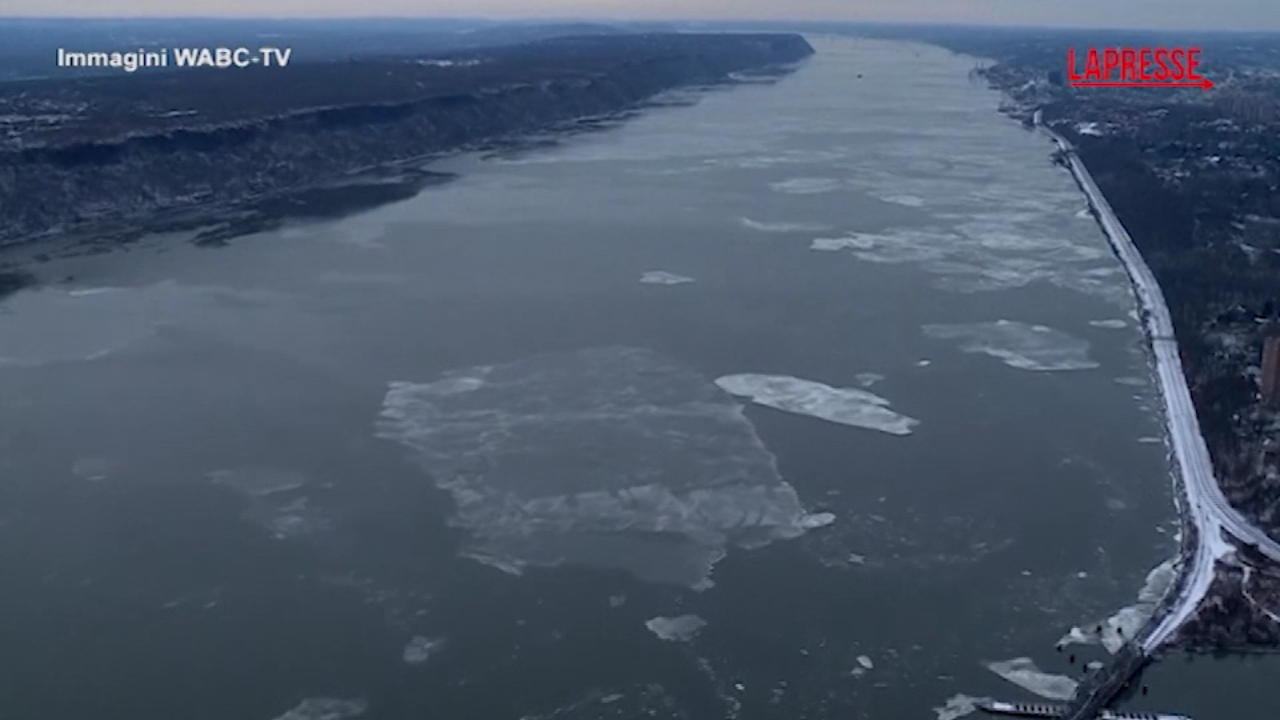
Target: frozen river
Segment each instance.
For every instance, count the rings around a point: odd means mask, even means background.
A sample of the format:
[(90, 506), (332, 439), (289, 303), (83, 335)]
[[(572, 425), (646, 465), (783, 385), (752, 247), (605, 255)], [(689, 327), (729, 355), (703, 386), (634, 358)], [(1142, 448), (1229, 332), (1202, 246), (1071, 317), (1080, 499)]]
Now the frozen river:
[[(0, 569), (8, 579), (0, 715), (110, 719), (526, 717), (956, 718), (979, 696), (1053, 697), (1071, 689), (1073, 668), (1052, 647), (1070, 629), (1138, 623), (1174, 552), (1176, 523), (1157, 407), (1124, 274), (1068, 172), (1049, 163), (1050, 142), (997, 114), (998, 95), (965, 80), (973, 61), (930, 47), (815, 37), (818, 56), (783, 82), (707, 92), (693, 106), (656, 109), (620, 127), (525, 153), (439, 162), (459, 178), (410, 200), (360, 215), (240, 238), (224, 249), (195, 249), (176, 237), (150, 239), (119, 253), (54, 261), (37, 269), (55, 284), (0, 303)], [(1214, 688), (1167, 706), (1160, 688), (1185, 694), (1187, 676), (1160, 668), (1151, 701), (1193, 716), (1222, 702)]]

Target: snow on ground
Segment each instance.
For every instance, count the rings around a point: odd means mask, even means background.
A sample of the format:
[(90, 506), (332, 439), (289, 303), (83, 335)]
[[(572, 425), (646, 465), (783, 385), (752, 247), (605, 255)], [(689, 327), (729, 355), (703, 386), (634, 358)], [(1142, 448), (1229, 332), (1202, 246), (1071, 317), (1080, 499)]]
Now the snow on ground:
[(690, 614), (673, 617), (656, 617), (646, 621), (646, 627), (659, 638), (666, 641), (686, 642), (693, 639), (706, 625), (705, 621), (697, 615)]
[(864, 390), (832, 387), (821, 383), (788, 376), (756, 374), (727, 375), (716, 380), (716, 384), (730, 394), (751, 399), (755, 403), (783, 411), (817, 418), (841, 424), (876, 430), (896, 435), (908, 435), (920, 421), (892, 411), (888, 400)]
[(1247, 565), (1242, 565), (1243, 574), (1242, 583), (1242, 593), (1245, 598), (1252, 606), (1274, 622), (1280, 624), (1280, 616), (1255, 599), (1249, 589), (1252, 578), (1253, 568)]
[(674, 285), (694, 282), (693, 278), (672, 273), (665, 271), (649, 271), (643, 273), (640, 279), (640, 283), (667, 285)]
[[(1194, 611), (1211, 586), (1216, 562), (1231, 555), (1235, 549), (1223, 536), (1224, 532), (1257, 545), (1260, 551), (1275, 560), (1280, 560), (1280, 545), (1255, 526), (1230, 505), (1218, 485), (1187, 385), (1174, 335), (1174, 326), (1160, 287), (1132, 240), (1078, 156), (1072, 151), (1068, 155), (1071, 170), (1095, 208), (1104, 231), (1131, 279), (1133, 293), (1143, 311), (1142, 320), (1152, 347), (1173, 455), (1177, 463), (1181, 512), (1196, 525), (1198, 542), (1191, 557), (1183, 559), (1184, 580), (1180, 593), (1160, 622), (1141, 643), (1151, 652), (1169, 639)], [(1070, 142), (1046, 128), (1041, 128), (1065, 151), (1071, 150)]]
[(946, 340), (959, 340), (961, 350), (968, 353), (982, 353), (998, 358), (1013, 368), (1035, 371), (1065, 371), (1097, 368), (1098, 364), (1088, 357), (1089, 344), (1085, 341), (1049, 327), (1005, 320), (994, 322), (946, 325), (936, 324), (923, 326), (924, 333), (932, 338)]
[(1029, 657), (1020, 657), (1005, 661), (988, 663), (986, 667), (1004, 679), (1035, 694), (1045, 698), (1063, 701), (1070, 700), (1079, 684), (1070, 677), (1042, 672)]

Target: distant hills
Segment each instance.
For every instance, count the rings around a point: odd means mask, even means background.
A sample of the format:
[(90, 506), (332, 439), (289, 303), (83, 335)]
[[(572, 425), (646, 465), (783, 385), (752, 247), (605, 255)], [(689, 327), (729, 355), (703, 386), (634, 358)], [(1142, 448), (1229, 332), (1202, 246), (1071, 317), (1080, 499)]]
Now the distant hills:
[(95, 68), (56, 68), (57, 49), (86, 52), (123, 52), (170, 47), (256, 47), (266, 45), (292, 48), (294, 62), (311, 62), (384, 56), (440, 53), (521, 43), (572, 35), (609, 35), (627, 33), (627, 29), (605, 24), (581, 22), (553, 23), (434, 19), (302, 20), (133, 19), (107, 20), (57, 19), (0, 19), (0, 81), (59, 76), (114, 74), (120, 72)]

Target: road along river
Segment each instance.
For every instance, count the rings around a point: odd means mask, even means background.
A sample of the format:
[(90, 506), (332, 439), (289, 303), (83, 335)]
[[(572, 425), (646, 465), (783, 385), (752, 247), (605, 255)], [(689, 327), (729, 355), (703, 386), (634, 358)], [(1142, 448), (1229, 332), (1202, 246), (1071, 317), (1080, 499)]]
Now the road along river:
[(1097, 214), (1101, 226), (1129, 276), (1141, 311), (1144, 330), (1151, 345), (1168, 435), (1176, 463), (1181, 511), (1195, 529), (1194, 550), (1180, 562), (1181, 582), (1173, 584), (1175, 595), (1166, 599), (1163, 619), (1139, 642), (1149, 654), (1168, 641), (1196, 609), (1212, 584), (1216, 562), (1234, 554), (1234, 548), (1223, 535), (1254, 545), (1269, 558), (1280, 563), (1280, 545), (1236, 511), (1223, 494), (1214, 477), (1211, 459), (1201, 432), (1182, 368), (1170, 313), (1156, 279), (1069, 141), (1042, 124), (1037, 112), (1037, 126), (1053, 139), (1069, 162), (1070, 169)]

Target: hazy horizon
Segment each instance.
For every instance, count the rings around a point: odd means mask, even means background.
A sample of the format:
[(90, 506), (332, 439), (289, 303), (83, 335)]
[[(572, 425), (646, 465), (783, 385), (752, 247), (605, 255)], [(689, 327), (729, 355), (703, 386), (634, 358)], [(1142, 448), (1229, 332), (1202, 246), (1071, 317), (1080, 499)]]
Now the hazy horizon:
[(1150, 29), (1271, 31), (1280, 30), (1280, 3), (1261, 4), (1255, 0), (1222, 0), (1215, 4), (1185, 0), (1132, 0), (1121, 4), (1110, 0), (1078, 0), (1070, 4), (1040, 0), (865, 0), (856, 4), (835, 0), (543, 0), (532, 12), (528, 3), (517, 0), (363, 0), (357, 3), (350, 0), (189, 0), (179, 3), (161, 0), (8, 0), (0, 18), (105, 18), (234, 19), (414, 18), (518, 20), (658, 21), (747, 22), (751, 21), (848, 22), (923, 24), (953, 24), (1063, 28), (1145, 28)]

